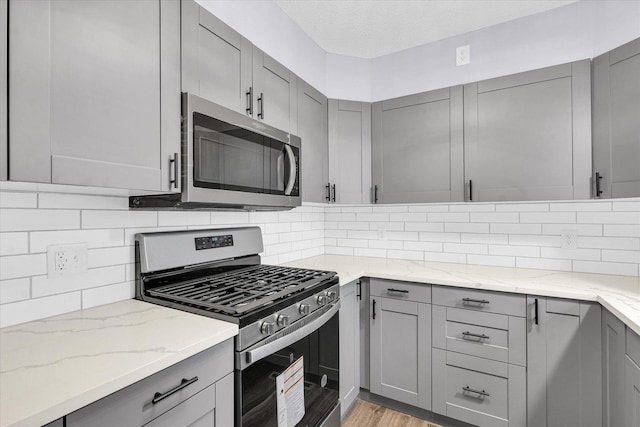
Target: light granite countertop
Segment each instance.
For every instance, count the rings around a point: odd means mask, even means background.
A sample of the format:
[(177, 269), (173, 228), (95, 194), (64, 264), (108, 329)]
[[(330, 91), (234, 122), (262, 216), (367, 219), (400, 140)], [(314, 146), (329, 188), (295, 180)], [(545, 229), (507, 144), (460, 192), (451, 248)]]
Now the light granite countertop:
[(285, 264), (294, 267), (336, 271), (339, 276), (341, 286), (361, 277), (369, 277), (479, 289), (592, 301), (596, 301), (615, 315), (636, 333), (640, 334), (640, 277), (635, 277), (516, 268), (512, 268), (390, 259), (336, 255), (321, 255)]
[(0, 426), (38, 426), (50, 422), (232, 337), (238, 334), (238, 325), (135, 300), (128, 300), (0, 329)]

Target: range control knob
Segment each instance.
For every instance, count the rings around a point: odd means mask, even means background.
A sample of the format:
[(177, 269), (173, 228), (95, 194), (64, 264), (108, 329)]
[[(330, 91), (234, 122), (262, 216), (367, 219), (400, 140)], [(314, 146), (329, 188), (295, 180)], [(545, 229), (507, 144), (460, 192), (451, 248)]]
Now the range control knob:
[(325, 295), (319, 295), (316, 297), (316, 301), (319, 306), (323, 306), (327, 304), (327, 296)]
[(261, 325), (260, 330), (262, 334), (268, 335), (273, 334), (274, 330), (275, 330), (275, 326), (274, 322), (263, 322)]
[(300, 304), (298, 310), (299, 314), (303, 315), (308, 315), (310, 311), (310, 306), (307, 304)]
[(337, 300), (337, 293), (334, 291), (330, 291), (326, 294), (329, 302), (333, 302)]
[(279, 315), (277, 318), (277, 325), (281, 327), (285, 327), (289, 326), (289, 316), (285, 315)]

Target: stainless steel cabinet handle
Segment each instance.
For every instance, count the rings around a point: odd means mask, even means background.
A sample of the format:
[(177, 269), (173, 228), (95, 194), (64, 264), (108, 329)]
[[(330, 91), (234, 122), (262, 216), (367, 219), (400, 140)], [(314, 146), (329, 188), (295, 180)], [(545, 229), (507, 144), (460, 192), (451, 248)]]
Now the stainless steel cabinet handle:
[(488, 397), (491, 395), (484, 390), (479, 390), (473, 389), (467, 386), (466, 386), (461, 389), (465, 392), (474, 393), (479, 395), (479, 397), (484, 396)]
[(375, 319), (376, 317), (376, 300), (373, 300), (372, 303), (372, 318)]
[(327, 183), (326, 187), (325, 185), (326, 193), (325, 199), (329, 202), (331, 201), (330, 187), (331, 187), (330, 183)]
[(489, 304), (490, 302), (490, 301), (482, 299), (463, 298), (462, 297), (463, 304), (470, 304), (468, 303), (475, 304)]
[(164, 393), (156, 392), (152, 400), (152, 404), (156, 404), (190, 385), (198, 381), (198, 377), (196, 376), (190, 379), (183, 378), (180, 384), (168, 391)]
[(374, 204), (377, 204), (378, 202), (378, 187), (376, 184), (374, 187)]
[(469, 180), (469, 201), (473, 201), (473, 193), (472, 180)]
[(362, 300), (362, 293), (361, 282), (359, 279), (356, 283), (357, 288), (357, 292), (356, 296), (359, 301)]
[(264, 120), (264, 95), (261, 91), (260, 95), (257, 100), (259, 109), (258, 112), (258, 116), (259, 118)]
[(477, 334), (467, 331), (462, 333), (463, 337), (463, 339), (467, 337), (470, 337), (482, 339), (487, 339), (491, 338), (487, 335), (483, 334)]
[(538, 299), (536, 298), (534, 302), (534, 322), (537, 326), (539, 321), (538, 312)]
[(399, 289), (389, 288), (387, 289), (388, 293), (402, 293), (407, 294), (410, 292), (407, 290)]
[[(172, 185), (176, 190), (178, 187), (178, 153), (174, 153), (171, 159), (170, 160), (170, 178), (170, 189)], [(172, 170), (173, 168), (172, 173), (171, 172), (171, 168)]]
[(249, 86), (249, 90), (246, 92), (247, 100), (247, 104), (246, 113), (250, 116), (254, 115), (253, 114), (253, 88)]
[(332, 202), (336, 202), (336, 184), (333, 184), (331, 188), (332, 188), (332, 195), (331, 199)]
[(603, 177), (599, 172), (596, 172), (595, 177), (595, 197), (597, 198), (601, 197), (600, 196), (603, 192), (600, 188), (600, 182)]

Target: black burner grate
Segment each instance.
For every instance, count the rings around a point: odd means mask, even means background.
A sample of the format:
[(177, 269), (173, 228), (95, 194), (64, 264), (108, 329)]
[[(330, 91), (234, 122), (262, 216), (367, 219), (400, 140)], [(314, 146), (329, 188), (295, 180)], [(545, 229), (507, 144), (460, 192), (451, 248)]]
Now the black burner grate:
[(147, 291), (149, 295), (171, 301), (187, 303), (236, 315), (246, 313), (286, 296), (314, 286), (334, 276), (333, 272), (264, 265), (259, 265), (235, 271), (157, 287)]

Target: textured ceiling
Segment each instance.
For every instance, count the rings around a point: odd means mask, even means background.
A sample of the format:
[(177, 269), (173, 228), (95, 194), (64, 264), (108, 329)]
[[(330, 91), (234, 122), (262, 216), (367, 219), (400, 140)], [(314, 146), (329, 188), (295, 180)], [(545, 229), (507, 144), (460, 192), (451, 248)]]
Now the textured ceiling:
[(439, 40), (544, 11), (571, 3), (577, 0), (560, 1), (552, 0), (274, 0), (277, 5), (306, 33), (322, 48), (327, 52), (363, 58), (373, 58)]

